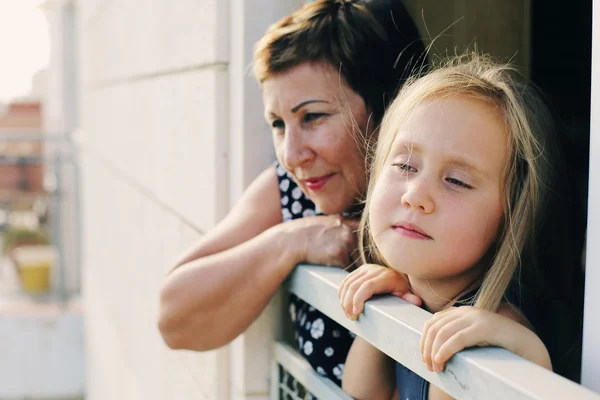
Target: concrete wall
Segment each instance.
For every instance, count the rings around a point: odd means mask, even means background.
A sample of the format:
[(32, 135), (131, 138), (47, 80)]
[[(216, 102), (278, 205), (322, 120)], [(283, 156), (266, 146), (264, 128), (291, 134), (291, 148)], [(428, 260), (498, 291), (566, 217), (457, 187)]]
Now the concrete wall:
[(263, 121), (259, 87), (247, 73), (252, 56), (252, 46), (269, 24), (297, 5), (298, 1), (186, 0), (171, 2), (160, 0), (79, 0), (74, 3), (77, 20), (80, 112), (77, 139), (81, 146), (83, 225), (83, 292), (85, 308), (87, 399), (267, 399), (271, 340), (276, 333), (279, 308), (276, 300), (251, 329), (230, 346), (206, 354), (170, 350), (162, 343), (157, 327), (159, 289), (165, 274), (177, 255), (215, 225), (226, 213), (252, 178), (274, 159), (268, 128)]

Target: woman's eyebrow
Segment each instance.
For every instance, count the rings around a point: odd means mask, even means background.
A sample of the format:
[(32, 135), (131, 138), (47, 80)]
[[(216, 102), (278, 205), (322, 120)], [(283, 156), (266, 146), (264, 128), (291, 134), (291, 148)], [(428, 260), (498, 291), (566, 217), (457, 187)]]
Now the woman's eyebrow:
[(299, 109), (306, 105), (313, 103), (329, 103), (329, 102), (325, 100), (321, 100), (313, 99), (312, 100), (308, 100), (300, 103), (292, 108), (291, 109), (292, 113), (296, 113)]

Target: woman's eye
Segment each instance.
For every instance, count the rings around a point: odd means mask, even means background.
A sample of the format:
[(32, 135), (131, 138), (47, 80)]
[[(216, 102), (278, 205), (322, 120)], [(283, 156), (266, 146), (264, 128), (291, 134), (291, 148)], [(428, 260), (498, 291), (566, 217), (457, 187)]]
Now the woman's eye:
[(392, 165), (400, 169), (401, 171), (406, 172), (415, 172), (417, 171), (416, 168), (415, 168), (410, 165), (406, 163), (397, 163)]
[(273, 120), (271, 123), (272, 128), (278, 130), (283, 129), (285, 126), (284, 122), (281, 120)]
[(461, 187), (468, 189), (472, 189), (473, 187), (455, 178), (446, 178), (446, 181), (456, 186)]
[(321, 113), (306, 113), (304, 116), (304, 121), (305, 123), (309, 123), (314, 121), (326, 115), (327, 114)]

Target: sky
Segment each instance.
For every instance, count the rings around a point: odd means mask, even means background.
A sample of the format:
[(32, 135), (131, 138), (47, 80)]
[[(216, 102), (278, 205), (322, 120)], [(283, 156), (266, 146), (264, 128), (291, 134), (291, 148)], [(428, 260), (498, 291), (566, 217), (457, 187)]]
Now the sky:
[(48, 65), (49, 59), (49, 43), (47, 23), (42, 11), (37, 7), (41, 0), (0, 0), (0, 102), (7, 102), (12, 98), (27, 95), (31, 89), (31, 79), (34, 74)]

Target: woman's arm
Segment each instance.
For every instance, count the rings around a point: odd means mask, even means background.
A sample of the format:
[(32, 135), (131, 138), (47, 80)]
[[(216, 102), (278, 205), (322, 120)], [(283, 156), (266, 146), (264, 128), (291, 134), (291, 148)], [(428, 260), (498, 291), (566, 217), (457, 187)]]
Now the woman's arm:
[(395, 377), (394, 360), (388, 357), (387, 355), (357, 336), (352, 345), (346, 360), (342, 383), (342, 389), (353, 398), (359, 400), (365, 399), (372, 400), (387, 400), (391, 399), (394, 393), (395, 386)]
[(351, 227), (336, 217), (317, 217), (305, 218), (282, 224), (276, 170), (272, 167), (265, 171), (251, 184), (238, 203), (225, 219), (213, 230), (206, 235), (176, 264), (167, 277), (162, 287), (160, 303), (159, 330), (168, 346), (175, 349), (208, 350), (227, 344), (248, 327), (262, 311), (281, 283), (298, 262), (305, 261), (335, 265), (345, 265), (354, 240)]

